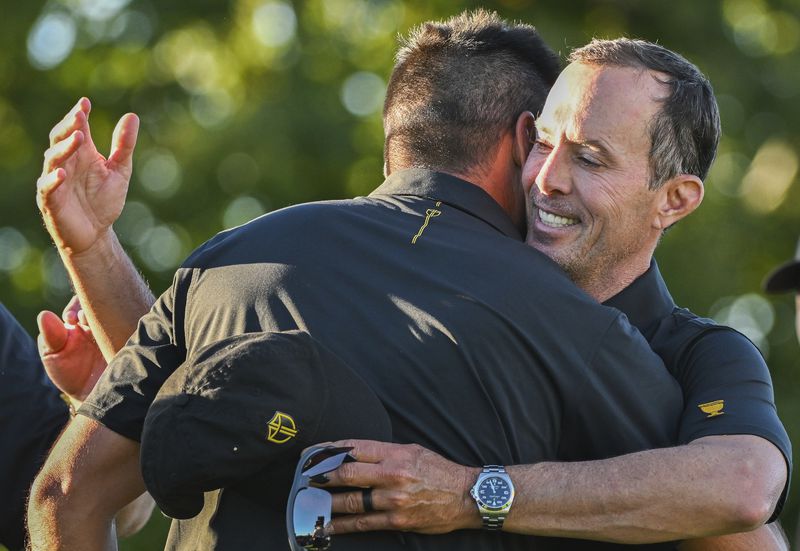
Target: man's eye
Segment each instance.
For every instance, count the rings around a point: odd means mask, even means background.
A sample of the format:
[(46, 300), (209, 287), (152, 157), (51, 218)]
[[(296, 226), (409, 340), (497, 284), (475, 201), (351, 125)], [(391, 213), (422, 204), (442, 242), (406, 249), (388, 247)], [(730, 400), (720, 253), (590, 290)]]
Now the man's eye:
[(552, 146), (548, 143), (540, 139), (536, 139), (534, 143), (534, 147), (539, 150), (542, 151), (548, 151), (552, 149)]
[(582, 155), (577, 157), (578, 161), (584, 165), (585, 166), (592, 168), (597, 168), (603, 166), (599, 163), (592, 159), (588, 157)]

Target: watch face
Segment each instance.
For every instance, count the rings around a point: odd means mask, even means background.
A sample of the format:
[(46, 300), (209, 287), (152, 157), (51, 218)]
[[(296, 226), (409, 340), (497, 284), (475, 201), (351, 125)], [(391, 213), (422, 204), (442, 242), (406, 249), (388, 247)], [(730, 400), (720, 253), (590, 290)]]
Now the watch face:
[(487, 508), (498, 509), (506, 505), (512, 497), (512, 491), (508, 482), (503, 478), (495, 476), (491, 476), (484, 479), (479, 486), (477, 491), (477, 495), (480, 500)]

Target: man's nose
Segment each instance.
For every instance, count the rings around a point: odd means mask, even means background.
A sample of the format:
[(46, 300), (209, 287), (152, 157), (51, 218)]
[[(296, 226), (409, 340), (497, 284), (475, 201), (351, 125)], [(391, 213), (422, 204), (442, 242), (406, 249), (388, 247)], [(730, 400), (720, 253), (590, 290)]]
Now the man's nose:
[(543, 161), (535, 178), (535, 183), (540, 192), (545, 195), (560, 194), (570, 194), (572, 186), (568, 152), (564, 146), (560, 144), (552, 148), (544, 161)]

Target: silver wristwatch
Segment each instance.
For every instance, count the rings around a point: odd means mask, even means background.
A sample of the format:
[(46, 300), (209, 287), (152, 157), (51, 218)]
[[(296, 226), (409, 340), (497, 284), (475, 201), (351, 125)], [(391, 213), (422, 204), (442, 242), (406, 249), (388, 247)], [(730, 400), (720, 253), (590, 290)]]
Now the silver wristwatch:
[(475, 500), (481, 517), (484, 529), (491, 530), (501, 530), (504, 522), (510, 510), (515, 494), (514, 487), (510, 477), (506, 472), (503, 466), (488, 465), (483, 468), (470, 492), (471, 497)]

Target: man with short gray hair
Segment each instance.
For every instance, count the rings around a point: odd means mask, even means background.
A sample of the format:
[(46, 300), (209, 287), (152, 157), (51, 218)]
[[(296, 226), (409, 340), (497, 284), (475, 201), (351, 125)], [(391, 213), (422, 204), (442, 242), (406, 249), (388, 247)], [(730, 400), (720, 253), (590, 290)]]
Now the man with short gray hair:
[[(522, 175), (530, 197), (528, 244), (550, 256), (591, 296), (625, 312), (662, 358), (683, 389), (685, 401), (677, 447), (644, 452), (602, 461), (508, 466), (517, 494), (503, 525), (508, 531), (632, 543), (667, 540), (753, 530), (778, 513), (785, 496), (792, 453), (788, 438), (776, 414), (768, 369), (757, 349), (742, 335), (675, 306), (652, 258), (659, 239), (668, 228), (695, 210), (703, 198), (703, 182), (716, 152), (720, 131), (718, 108), (709, 82), (695, 66), (664, 47), (638, 40), (597, 40), (571, 54), (571, 63), (559, 76), (536, 123), (536, 140)], [(428, 519), (443, 508), (425, 507), (425, 495), (436, 493), (438, 481), (428, 477), (419, 456), (389, 445), (355, 442), (371, 460), (401, 473), (415, 484), (372, 477), (374, 500), (380, 493), (403, 496), (408, 505), (387, 505), (381, 515), (355, 515), (334, 520), (336, 530), (382, 529), (395, 521), (424, 532)], [(784, 549), (786, 544), (777, 523), (751, 533), (684, 542), (680, 549)], [(466, 488), (462, 488), (463, 502), (451, 505), (462, 527), (475, 527)], [(366, 484), (358, 462), (343, 466), (350, 484)], [(339, 497), (339, 511), (359, 513), (358, 505)], [(558, 541), (542, 541), (543, 548), (560, 548)], [(578, 549), (573, 541), (564, 549)]]

